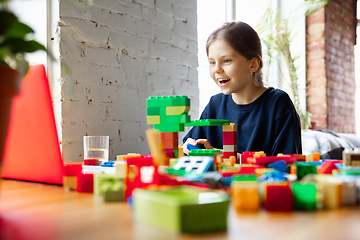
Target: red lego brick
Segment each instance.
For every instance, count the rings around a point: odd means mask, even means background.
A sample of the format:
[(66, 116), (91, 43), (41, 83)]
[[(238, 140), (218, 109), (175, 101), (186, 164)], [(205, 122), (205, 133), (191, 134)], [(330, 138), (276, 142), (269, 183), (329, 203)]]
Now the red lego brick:
[(292, 192), (288, 183), (284, 184), (267, 184), (265, 188), (264, 202), (263, 207), (268, 211), (275, 211), (288, 212), (293, 210), (293, 196)]
[(236, 145), (237, 144), (237, 140), (236, 139), (232, 139), (228, 138), (230, 139), (223, 139), (223, 145)]
[(241, 164), (246, 164), (248, 163), (247, 159), (248, 161), (248, 158), (253, 158), (253, 155), (257, 152), (253, 151), (249, 151), (247, 152), (243, 152), (241, 155)]
[(237, 139), (237, 135), (236, 131), (234, 132), (223, 132), (223, 139), (235, 139), (235, 140)]
[(80, 172), (81, 174), (82, 168), (82, 163), (68, 163), (70, 164), (65, 164), (64, 167), (64, 176), (77, 176)]
[(77, 187), (76, 191), (81, 192), (93, 193), (93, 187), (94, 179), (93, 174), (85, 174), (81, 173), (77, 175)]
[(271, 163), (276, 162), (280, 160), (284, 160), (287, 164), (293, 163), (297, 161), (297, 157), (295, 156), (287, 155), (284, 155), (280, 156), (269, 156), (254, 158), (248, 158), (247, 161), (249, 163), (257, 165), (266, 165)]
[(99, 163), (98, 159), (84, 159), (84, 165), (91, 165), (95, 166), (98, 165), (98, 161)]
[(323, 164), (320, 165), (317, 169), (317, 173), (320, 174), (332, 174), (332, 170), (337, 169), (338, 169), (335, 165), (336, 163), (340, 163), (342, 161), (332, 160), (325, 160)]
[(161, 141), (172, 140), (176, 139), (177, 141), (178, 139), (178, 132), (162, 132), (161, 131), (160, 136)]

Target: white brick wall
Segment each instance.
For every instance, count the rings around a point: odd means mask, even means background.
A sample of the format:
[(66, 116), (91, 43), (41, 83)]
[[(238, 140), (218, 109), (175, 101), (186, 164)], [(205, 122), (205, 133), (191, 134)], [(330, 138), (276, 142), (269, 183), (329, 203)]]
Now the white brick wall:
[(60, 0), (59, 15), (60, 15), (59, 34), (60, 57), (62, 65), (69, 66), (70, 74), (62, 69), (61, 78), (61, 105), (62, 119), (57, 121), (61, 125), (62, 133), (61, 145), (65, 162), (83, 161), (83, 148), (82, 139), (83, 135), (110, 135), (110, 159), (115, 159), (116, 154), (125, 154), (131, 152), (147, 154), (149, 150), (144, 130), (151, 127), (146, 124), (146, 99), (151, 96), (186, 95), (191, 98), (191, 114), (193, 119), (198, 118), (199, 94), (197, 79), (197, 6), (196, 1), (185, 0), (98, 0), (86, 1)]

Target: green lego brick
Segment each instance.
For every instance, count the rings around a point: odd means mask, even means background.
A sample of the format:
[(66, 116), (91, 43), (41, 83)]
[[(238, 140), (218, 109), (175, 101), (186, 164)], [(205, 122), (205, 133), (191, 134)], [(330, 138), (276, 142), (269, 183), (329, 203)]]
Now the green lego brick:
[(257, 178), (255, 174), (237, 174), (232, 176), (232, 181), (257, 181)]
[(147, 107), (147, 116), (161, 115), (160, 114), (160, 107)]
[(189, 152), (188, 156), (207, 156), (214, 157), (217, 153), (221, 153), (221, 150), (217, 149), (194, 149)]
[(190, 99), (186, 96), (162, 96), (160, 97), (149, 97), (147, 100), (147, 107), (158, 107), (177, 106), (190, 106)]
[(190, 123), (186, 123), (185, 126), (219, 126), (227, 124), (231, 123), (230, 122), (229, 120), (211, 119), (208, 119), (204, 120), (199, 120), (191, 121)]
[(124, 189), (120, 189), (119, 191), (108, 191), (104, 192), (104, 201), (107, 202), (116, 202), (123, 201), (125, 200), (124, 195)]
[(295, 164), (296, 166), (296, 171), (297, 177), (298, 179), (302, 179), (304, 177), (308, 174), (317, 174), (317, 170), (316, 166), (309, 164), (301, 162), (299, 162)]
[(168, 124), (169, 123), (183, 123), (190, 122), (190, 114), (189, 116), (186, 112), (185, 114), (177, 115), (168, 115), (162, 118), (161, 120), (164, 120), (164, 123)]
[(154, 125), (154, 129), (156, 129), (161, 132), (179, 132), (184, 131), (184, 124), (180, 123), (181, 124), (172, 124), (171, 123), (164, 125), (162, 124), (158, 124)]
[(294, 199), (294, 206), (295, 210), (316, 210), (317, 201), (316, 198), (317, 191), (316, 186), (314, 183), (305, 183), (295, 182), (292, 184), (292, 188)]
[(95, 174), (94, 177), (94, 194), (98, 195), (102, 195), (105, 192), (109, 190), (116, 191), (122, 188), (124, 188), (124, 184), (123, 180), (118, 177), (113, 176), (115, 175), (105, 174)]
[(201, 233), (226, 230), (227, 222), (227, 216), (229, 201), (229, 197), (222, 193), (210, 190), (205, 190), (187, 186), (185, 187), (178, 187), (163, 191), (153, 191), (141, 189), (136, 189), (133, 194), (133, 203), (134, 217), (137, 221), (142, 222), (170, 233), (178, 233), (182, 232), (195, 233)]
[(177, 175), (184, 176), (186, 173), (185, 169), (178, 169), (178, 170), (171, 168), (166, 168), (165, 170), (167, 174), (172, 175)]

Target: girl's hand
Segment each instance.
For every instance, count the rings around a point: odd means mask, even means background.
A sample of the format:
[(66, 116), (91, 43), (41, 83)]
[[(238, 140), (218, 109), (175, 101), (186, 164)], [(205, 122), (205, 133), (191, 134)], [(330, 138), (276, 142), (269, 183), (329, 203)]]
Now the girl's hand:
[(196, 144), (202, 144), (204, 145), (206, 149), (214, 149), (210, 144), (207, 139), (198, 139), (194, 142), (196, 142)]
[(187, 148), (188, 143), (189, 144), (196, 146), (197, 144), (195, 140), (191, 138), (188, 138), (184, 144), (182, 145), (183, 151), (185, 155), (189, 155), (187, 154), (191, 151)]

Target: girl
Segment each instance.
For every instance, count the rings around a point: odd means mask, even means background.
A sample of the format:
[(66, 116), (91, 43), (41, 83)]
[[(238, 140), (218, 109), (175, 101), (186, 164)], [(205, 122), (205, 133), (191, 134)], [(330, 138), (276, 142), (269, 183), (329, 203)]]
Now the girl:
[[(299, 117), (289, 96), (284, 91), (270, 87), (264, 88), (261, 69), (263, 65), (262, 58), (261, 42), (259, 36), (253, 28), (244, 22), (231, 22), (214, 31), (209, 37), (206, 44), (206, 52), (208, 57), (211, 77), (220, 88), (222, 93), (213, 96), (201, 115), (200, 119), (228, 119), (237, 126), (237, 153), (248, 151), (264, 151), (266, 155), (289, 154), (301, 154), (301, 130)], [(187, 150), (187, 144), (197, 145), (202, 143), (206, 149), (217, 148), (221, 149), (223, 145), (222, 132), (222, 126), (208, 126), (204, 127), (193, 127), (183, 139), (185, 154)]]

